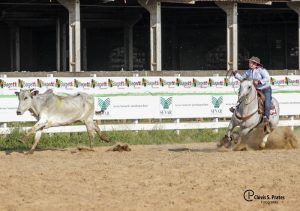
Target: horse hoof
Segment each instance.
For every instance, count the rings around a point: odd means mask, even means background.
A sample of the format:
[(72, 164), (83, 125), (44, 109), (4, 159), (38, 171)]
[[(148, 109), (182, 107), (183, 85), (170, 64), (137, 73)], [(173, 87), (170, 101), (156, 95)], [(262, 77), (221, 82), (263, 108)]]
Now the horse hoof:
[(265, 147), (265, 143), (262, 143), (258, 146), (262, 149), (266, 148)]

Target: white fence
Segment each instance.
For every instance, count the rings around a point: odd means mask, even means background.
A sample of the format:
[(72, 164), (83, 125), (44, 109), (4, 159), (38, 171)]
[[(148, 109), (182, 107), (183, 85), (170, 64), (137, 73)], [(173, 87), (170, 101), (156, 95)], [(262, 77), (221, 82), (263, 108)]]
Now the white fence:
[[(228, 108), (234, 105), (237, 99), (237, 91), (240, 83), (232, 78), (227, 81), (224, 77), (114, 77), (84, 77), (78, 78), (64, 77), (56, 78), (52, 77), (30, 78), (4, 78), (0, 78), (0, 123), (4, 125), (0, 130), (0, 134), (9, 134), (13, 128), (7, 128), (5, 123), (14, 122), (23, 122), (36, 121), (28, 112), (21, 116), (16, 116), (16, 109), (19, 104), (14, 92), (23, 89), (35, 88), (42, 92), (52, 88), (55, 93), (62, 95), (75, 93), (79, 91), (91, 94), (95, 97), (96, 110), (103, 110), (103, 115), (95, 115), (95, 120), (104, 120), (100, 127), (103, 131), (120, 130), (173, 130), (190, 129), (223, 128), (227, 127), (228, 122), (221, 122), (219, 118), (229, 118), (231, 115)], [(280, 104), (280, 114), (284, 116), (289, 116), (290, 120), (280, 120), (280, 126), (296, 126), (300, 125), (300, 120), (294, 120), (294, 116), (300, 115), (300, 76), (283, 75), (271, 77), (271, 81), (273, 90), (273, 96), (276, 97)], [(85, 131), (85, 126), (65, 126), (63, 127), (51, 128), (45, 131), (50, 133), (69, 132), (78, 132)], [(138, 123), (142, 119), (174, 119), (174, 123), (144, 124)], [(105, 120), (123, 120), (132, 120), (133, 124), (105, 124)], [(208, 122), (180, 122), (181, 119), (209, 119), (214, 121)]]

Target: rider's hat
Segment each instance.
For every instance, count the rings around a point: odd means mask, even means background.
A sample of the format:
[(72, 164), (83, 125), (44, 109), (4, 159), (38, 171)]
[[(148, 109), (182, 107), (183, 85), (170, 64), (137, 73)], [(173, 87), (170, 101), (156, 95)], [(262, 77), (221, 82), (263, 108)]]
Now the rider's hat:
[(260, 59), (257, 57), (252, 56), (250, 59), (247, 60), (255, 63), (259, 65), (260, 66), (264, 66), (260, 63)]

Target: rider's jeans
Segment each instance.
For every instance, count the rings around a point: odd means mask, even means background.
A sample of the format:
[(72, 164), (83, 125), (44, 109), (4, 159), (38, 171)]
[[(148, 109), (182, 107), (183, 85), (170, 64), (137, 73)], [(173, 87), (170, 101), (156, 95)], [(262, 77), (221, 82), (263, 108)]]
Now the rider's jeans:
[(262, 90), (264, 95), (265, 95), (265, 115), (269, 120), (270, 113), (271, 101), (272, 91), (271, 87), (267, 88)]

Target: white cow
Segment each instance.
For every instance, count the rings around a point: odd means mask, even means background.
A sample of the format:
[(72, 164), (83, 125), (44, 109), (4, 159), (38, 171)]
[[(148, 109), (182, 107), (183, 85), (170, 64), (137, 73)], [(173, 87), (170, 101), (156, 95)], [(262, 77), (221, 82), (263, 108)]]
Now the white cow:
[(30, 111), (32, 115), (36, 118), (38, 122), (30, 129), (26, 135), (27, 136), (35, 133), (34, 143), (31, 149), (28, 153), (33, 153), (41, 137), (43, 129), (46, 129), (54, 126), (58, 126), (67, 125), (79, 121), (83, 122), (86, 126), (89, 135), (90, 143), (90, 147), (92, 150), (95, 133), (97, 133), (101, 139), (107, 142), (108, 140), (100, 134), (100, 129), (93, 119), (94, 113), (94, 97), (85, 93), (79, 93), (75, 95), (59, 96), (55, 95), (52, 90), (48, 90), (42, 94), (38, 94), (38, 91), (32, 89), (30, 90), (23, 90), (14, 93), (18, 96), (19, 101), (19, 105), (17, 111), (17, 115), (22, 115), (26, 110)]

